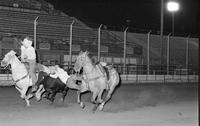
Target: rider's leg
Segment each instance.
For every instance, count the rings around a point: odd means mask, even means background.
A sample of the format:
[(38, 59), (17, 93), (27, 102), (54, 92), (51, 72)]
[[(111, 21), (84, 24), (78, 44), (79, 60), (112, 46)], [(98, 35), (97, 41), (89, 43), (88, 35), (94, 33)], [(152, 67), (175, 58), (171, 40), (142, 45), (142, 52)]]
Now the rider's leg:
[(30, 64), (29, 75), (31, 76), (33, 85), (32, 84), (33, 89), (32, 87), (32, 92), (33, 92), (37, 90), (35, 86), (36, 82), (37, 82), (36, 71), (36, 63), (33, 59), (33, 61), (30, 61), (29, 64)]

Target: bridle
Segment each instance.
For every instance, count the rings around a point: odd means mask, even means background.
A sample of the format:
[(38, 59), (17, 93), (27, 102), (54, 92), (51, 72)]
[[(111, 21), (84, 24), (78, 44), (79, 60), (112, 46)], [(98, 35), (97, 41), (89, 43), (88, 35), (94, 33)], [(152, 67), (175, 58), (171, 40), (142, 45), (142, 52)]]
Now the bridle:
[[(6, 66), (1, 69), (8, 69), (6, 68), (10, 65), (8, 63)], [(10, 71), (10, 68), (9, 69)]]
[[(7, 69), (7, 67), (11, 65), (8, 63), (6, 63), (8, 64), (1, 69)], [(18, 59), (22, 57), (20, 56), (17, 57)], [(8, 70), (11, 70), (11, 66), (9, 69), (8, 67)]]

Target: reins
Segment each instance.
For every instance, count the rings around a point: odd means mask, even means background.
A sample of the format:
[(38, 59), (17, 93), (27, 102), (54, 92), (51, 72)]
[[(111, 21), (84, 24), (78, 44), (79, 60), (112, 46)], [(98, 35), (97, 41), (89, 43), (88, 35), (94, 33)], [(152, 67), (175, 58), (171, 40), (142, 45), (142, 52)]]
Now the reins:
[(12, 78), (12, 79), (15, 83), (15, 84), (20, 81), (26, 78), (29, 74), (27, 71), (27, 74), (19, 79), (15, 80)]
[[(9, 65), (8, 63), (3, 69), (6, 69)], [(9, 68), (9, 70), (10, 70), (10, 69)]]

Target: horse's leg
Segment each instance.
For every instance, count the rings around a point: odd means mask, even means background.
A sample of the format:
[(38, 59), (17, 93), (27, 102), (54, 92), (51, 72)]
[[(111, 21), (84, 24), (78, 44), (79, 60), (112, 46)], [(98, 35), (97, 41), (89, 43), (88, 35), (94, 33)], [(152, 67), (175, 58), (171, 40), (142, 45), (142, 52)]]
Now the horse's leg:
[[(23, 99), (25, 99), (26, 93), (27, 88), (25, 91), (25, 89), (21, 89), (17, 86), (14, 87), (20, 92), (20, 97)], [(25, 88), (26, 88), (26, 87), (25, 86)]]
[(56, 91), (53, 91), (51, 94), (51, 96), (49, 100), (51, 101), (51, 104), (53, 104), (56, 94)]
[(49, 91), (45, 91), (43, 98), (47, 98), (45, 99), (50, 100), (50, 96), (49, 98), (50, 92)]
[(105, 99), (99, 106), (99, 110), (103, 110), (104, 106), (111, 98), (113, 92), (116, 86), (116, 85), (112, 86), (111, 86), (107, 94)]
[(92, 108), (93, 112), (95, 112), (99, 105), (99, 104), (96, 100), (96, 98), (99, 93), (98, 89), (95, 93), (94, 91), (93, 94), (91, 101), (94, 105), (93, 110)]
[(28, 108), (30, 105), (30, 103), (29, 96), (25, 96), (25, 100)]
[(30, 99), (34, 96), (32, 93), (28, 93), (30, 94), (27, 94), (27, 98)]
[(22, 90), (17, 86), (14, 87), (20, 92), (20, 96), (23, 100), (24, 98), (24, 96), (22, 96)]
[(26, 87), (24, 88), (26, 89), (22, 90), (22, 96), (24, 96), (24, 98), (28, 107), (30, 106), (30, 100), (29, 102), (30, 97), (34, 96), (32, 94), (28, 95), (26, 95), (29, 87), (28, 86)]
[(99, 106), (99, 110), (103, 110), (104, 106), (111, 98), (114, 91), (116, 87), (119, 83), (120, 79), (119, 75), (116, 71), (115, 69), (112, 73), (112, 75), (110, 77), (110, 86), (107, 94), (105, 99)]
[(65, 88), (63, 92), (62, 90), (62, 96), (61, 100), (63, 103), (67, 94), (68, 88)]
[(81, 91), (77, 91), (77, 103), (80, 104), (80, 107), (83, 108), (85, 107), (85, 105), (81, 100)]
[(102, 97), (102, 93), (103, 95), (104, 90), (101, 90), (98, 95), (97, 99), (97, 103), (100, 104), (103, 102)]
[(41, 100), (41, 96), (45, 90), (43, 85), (39, 85), (39, 89), (36, 91), (35, 96), (37, 101), (40, 101)]
[(49, 99), (50, 92), (46, 91), (42, 96), (44, 98)]
[(30, 104), (29, 97), (31, 96), (27, 97), (26, 95), (28, 88), (28, 86), (27, 86), (22, 89), (20, 89), (17, 85), (15, 86), (18, 91), (20, 92), (21, 96), (20, 97), (26, 101), (26, 105), (29, 106), (30, 106)]

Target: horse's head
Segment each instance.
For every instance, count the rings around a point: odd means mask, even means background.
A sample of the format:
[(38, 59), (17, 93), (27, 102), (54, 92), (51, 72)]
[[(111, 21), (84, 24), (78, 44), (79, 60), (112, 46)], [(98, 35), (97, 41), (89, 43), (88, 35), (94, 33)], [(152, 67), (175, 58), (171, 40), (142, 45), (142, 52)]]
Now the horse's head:
[(8, 66), (11, 62), (14, 57), (16, 57), (16, 54), (15, 56), (16, 52), (12, 50), (10, 51), (6, 54), (1, 62), (1, 66), (4, 67)]
[(88, 62), (92, 62), (91, 61), (88, 56), (89, 52), (86, 51), (84, 52), (81, 51), (77, 57), (75, 62), (74, 69), (76, 72), (80, 72), (81, 68)]

